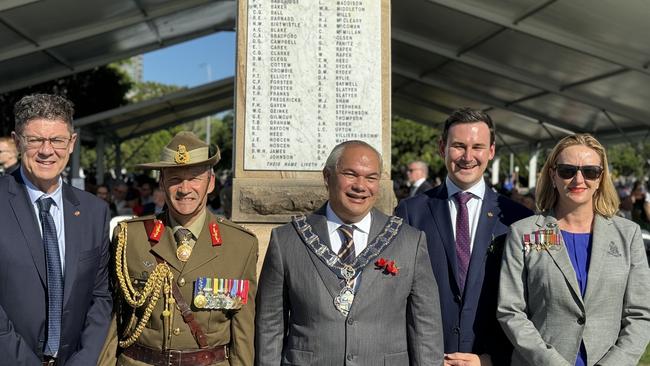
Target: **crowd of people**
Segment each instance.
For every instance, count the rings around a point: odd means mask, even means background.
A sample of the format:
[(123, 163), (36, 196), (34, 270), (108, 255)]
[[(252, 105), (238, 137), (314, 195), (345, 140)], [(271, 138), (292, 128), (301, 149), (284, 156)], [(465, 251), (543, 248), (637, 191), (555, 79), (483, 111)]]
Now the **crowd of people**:
[[(488, 186), (483, 176), (495, 153), (495, 127), (488, 113), (467, 108), (454, 111), (445, 122), (438, 150), (448, 172), (440, 184), (425, 189), (426, 163), (412, 162), (407, 169), (413, 188), (390, 216), (376, 209), (383, 163), (381, 153), (364, 141), (341, 142), (331, 150), (322, 173), (329, 199), (316, 212), (294, 216), (290, 222), (273, 229), (258, 281), (256, 273), (259, 241), (254, 233), (207, 209), (218, 180), (213, 169), (221, 155), (190, 132), (178, 132), (162, 150), (158, 161), (140, 164), (137, 168), (158, 172), (159, 183), (139, 177), (128, 183), (95, 186), (93, 195), (64, 183), (61, 177), (74, 147), (73, 104), (61, 96), (38, 94), (23, 97), (15, 106), (15, 129), (11, 137), (20, 158), (19, 167), (0, 179), (0, 199), (8, 205), (0, 214), (4, 234), (0, 240), (0, 365), (184, 365), (448, 365), (636, 365), (650, 339), (650, 273), (638, 224), (618, 215), (621, 200), (609, 172), (606, 151), (590, 134), (568, 135), (556, 144), (542, 168), (535, 191), (536, 212)], [(112, 215), (130, 216), (118, 224), (111, 241), (108, 225)], [(643, 197), (633, 191), (632, 213)]]

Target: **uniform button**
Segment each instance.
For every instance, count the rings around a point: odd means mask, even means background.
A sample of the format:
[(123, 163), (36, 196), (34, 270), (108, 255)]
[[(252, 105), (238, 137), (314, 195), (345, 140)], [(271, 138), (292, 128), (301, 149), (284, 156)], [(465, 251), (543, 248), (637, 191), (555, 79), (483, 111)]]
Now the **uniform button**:
[(186, 282), (184, 278), (182, 276), (180, 279), (179, 277), (178, 284), (178, 285), (182, 287), (183, 286), (184, 286)]
[(577, 320), (577, 322), (579, 325), (583, 325), (585, 323), (585, 319), (584, 317), (580, 317)]
[(459, 334), (460, 332), (460, 328), (458, 327), (454, 327), (452, 330), (454, 334)]
[(176, 335), (176, 336), (180, 334), (180, 328), (176, 328), (173, 330), (173, 334)]
[(350, 319), (347, 320), (348, 325), (352, 325), (354, 324), (354, 320), (350, 318)]
[(353, 356), (352, 354), (348, 354), (347, 357), (346, 357), (348, 361), (352, 361), (353, 360)]
[(454, 302), (459, 303), (461, 302), (461, 296), (459, 295), (455, 295), (454, 298)]

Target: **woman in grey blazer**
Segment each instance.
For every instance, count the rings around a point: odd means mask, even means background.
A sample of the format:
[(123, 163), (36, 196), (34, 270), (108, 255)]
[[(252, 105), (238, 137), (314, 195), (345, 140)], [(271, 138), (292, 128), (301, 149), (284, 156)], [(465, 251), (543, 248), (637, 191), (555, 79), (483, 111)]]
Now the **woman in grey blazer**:
[(636, 365), (650, 338), (650, 274), (639, 226), (631, 221), (615, 216), (619, 203), (609, 172), (605, 149), (595, 138), (586, 134), (568, 136), (559, 141), (548, 157), (537, 183), (537, 207), (542, 213), (513, 224), (507, 238), (500, 278), (497, 317), (505, 332), (514, 346), (512, 365)]

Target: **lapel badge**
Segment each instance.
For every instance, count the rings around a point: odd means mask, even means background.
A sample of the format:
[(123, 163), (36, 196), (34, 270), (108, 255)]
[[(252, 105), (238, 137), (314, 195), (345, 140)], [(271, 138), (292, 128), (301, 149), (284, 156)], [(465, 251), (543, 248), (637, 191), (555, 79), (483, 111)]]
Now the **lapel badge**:
[(80, 215), (80, 211), (78, 210), (77, 209), (74, 213), (74, 216), (79, 216)]
[(160, 239), (164, 230), (164, 225), (162, 221), (158, 219), (154, 220), (154, 226), (148, 238), (152, 241), (159, 242)]
[(608, 255), (616, 257), (620, 257), (621, 255), (617, 247), (614, 243), (615, 242), (610, 242), (609, 247), (609, 249), (607, 253)]
[(143, 263), (143, 265), (147, 268), (151, 268), (153, 267), (153, 263), (152, 262), (148, 260), (144, 260)]
[(492, 217), (495, 215), (490, 211), (488, 211), (487, 214), (487, 216), (491, 218)]
[(177, 148), (177, 150), (174, 157), (174, 161), (178, 164), (185, 164), (190, 163), (190, 156), (188, 151), (187, 150), (185, 145), (179, 144)]
[(214, 222), (211, 222), (209, 226), (212, 243), (212, 246), (221, 246), (223, 242), (220, 232), (218, 224)]

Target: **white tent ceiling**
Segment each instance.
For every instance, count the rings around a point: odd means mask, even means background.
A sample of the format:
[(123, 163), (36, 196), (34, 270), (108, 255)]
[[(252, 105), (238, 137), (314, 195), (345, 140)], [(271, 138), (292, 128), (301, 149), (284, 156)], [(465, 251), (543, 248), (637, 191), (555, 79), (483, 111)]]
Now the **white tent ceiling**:
[[(470, 106), (488, 110), (496, 122), (500, 143), (516, 149), (552, 143), (568, 132), (591, 132), (605, 141), (628, 141), (648, 138), (650, 134), (650, 1), (642, 0), (392, 0), (392, 63), (393, 113), (438, 127), (450, 111), (460, 106)], [(0, 93), (69, 74), (218, 31), (235, 29), (236, 1), (182, 0), (6, 0), (0, 3)]]

